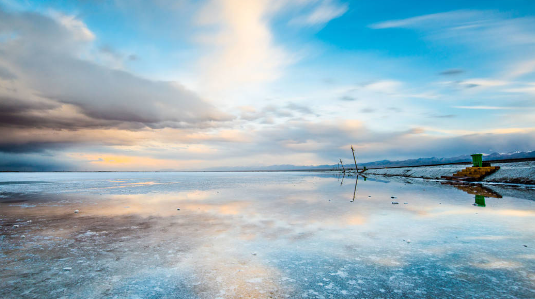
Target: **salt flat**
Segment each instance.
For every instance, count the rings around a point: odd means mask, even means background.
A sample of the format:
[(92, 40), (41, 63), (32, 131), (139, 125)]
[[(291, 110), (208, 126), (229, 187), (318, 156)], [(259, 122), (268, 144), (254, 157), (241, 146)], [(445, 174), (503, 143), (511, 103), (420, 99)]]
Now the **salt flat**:
[(453, 298), (527, 298), (535, 296), (535, 191), (528, 188), (495, 189), (503, 198), (486, 198), (485, 206), (475, 205), (475, 196), (453, 186), (422, 180), (360, 177), (355, 193), (355, 178), (318, 173), (219, 173), (112, 172), (104, 173), (0, 173), (0, 254), (2, 269), (0, 273), (0, 297), (5, 298), (356, 298)]

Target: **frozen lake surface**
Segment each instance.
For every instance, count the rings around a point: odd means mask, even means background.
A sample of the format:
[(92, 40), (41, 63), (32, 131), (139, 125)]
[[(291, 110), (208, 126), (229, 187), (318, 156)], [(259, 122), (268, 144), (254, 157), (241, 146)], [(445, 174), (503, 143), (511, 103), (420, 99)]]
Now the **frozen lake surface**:
[(355, 195), (355, 178), (341, 178), (331, 174), (309, 173), (0, 173), (0, 298), (434, 298), (535, 298), (535, 190), (528, 187), (516, 188), (473, 186), (454, 186), (428, 181), (377, 177), (359, 180)]

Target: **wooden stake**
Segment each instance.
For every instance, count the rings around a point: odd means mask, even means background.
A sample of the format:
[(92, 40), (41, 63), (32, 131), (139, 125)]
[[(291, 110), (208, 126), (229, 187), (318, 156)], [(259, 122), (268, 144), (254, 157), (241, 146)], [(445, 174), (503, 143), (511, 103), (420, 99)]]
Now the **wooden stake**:
[(354, 160), (355, 166), (355, 172), (358, 172), (358, 168), (355, 156), (355, 152), (353, 147), (351, 144), (351, 148)]

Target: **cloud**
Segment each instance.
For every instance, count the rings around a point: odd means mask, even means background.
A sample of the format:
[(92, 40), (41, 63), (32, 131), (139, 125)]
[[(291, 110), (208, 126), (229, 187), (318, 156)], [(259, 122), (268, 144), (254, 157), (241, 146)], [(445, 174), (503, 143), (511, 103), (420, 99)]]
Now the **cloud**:
[[(396, 20), (391, 20), (370, 25), (370, 28), (384, 30), (398, 28), (412, 29), (421, 34), (428, 42), (443, 43), (449, 47), (457, 45), (469, 46), (467, 55), (480, 57), (486, 68), (495, 69), (494, 78), (476, 78), (453, 82), (453, 86), (470, 89), (470, 93), (483, 92), (489, 89), (499, 92), (509, 92), (513, 90), (518, 93), (530, 93), (529, 87), (517, 86), (512, 85), (522, 85), (522, 82), (514, 82), (519, 79), (535, 72), (535, 32), (531, 29), (535, 27), (535, 17), (513, 17), (509, 14), (487, 10), (458, 10), (453, 11), (419, 16)], [(440, 73), (448, 76), (460, 74), (457, 68)], [(507, 90), (501, 90), (497, 87), (509, 86)], [(486, 45), (482, 49), (481, 45)]]
[(481, 110), (505, 110), (516, 109), (518, 108), (512, 107), (508, 107), (490, 106), (455, 106), (454, 108), (460, 109), (464, 109)]
[(506, 78), (511, 79), (513, 79), (535, 72), (535, 59), (531, 60), (525, 61), (523, 61), (519, 63), (515, 64), (506, 76)]
[[(399, 159), (419, 157), (442, 156), (451, 156), (475, 152), (488, 152), (490, 148), (496, 151), (507, 152), (518, 150), (532, 150), (535, 146), (535, 139), (531, 139), (535, 134), (535, 129), (525, 129), (518, 131), (500, 131), (492, 130), (477, 132), (466, 131), (462, 133), (448, 134), (436, 134), (436, 130), (432, 128), (416, 127), (406, 130), (394, 130), (389, 132), (372, 130), (361, 121), (353, 120), (309, 121), (290, 121), (283, 124), (268, 127), (254, 132), (254, 138), (249, 146), (239, 147), (232, 155), (237, 157), (241, 154), (254, 160), (254, 155), (293, 156), (294, 165), (302, 165), (312, 155), (317, 164), (328, 163), (336, 163), (339, 157), (345, 160), (352, 160), (350, 145), (354, 145), (357, 151), (357, 156), (360, 161), (375, 161), (379, 155), (385, 159)], [(247, 155), (245, 151), (254, 151), (253, 155)], [(260, 164), (260, 159), (255, 165)], [(300, 160), (299, 155), (304, 159)]]
[(275, 118), (279, 120), (281, 119), (290, 118), (296, 117), (296, 114), (300, 116), (309, 115), (316, 115), (312, 109), (308, 106), (302, 105), (296, 103), (290, 102), (283, 106), (272, 105), (268, 105), (259, 110), (251, 106), (243, 106), (239, 107), (241, 114), (240, 118), (244, 120), (252, 121), (259, 120), (266, 124), (273, 124)]
[(10, 80), (15, 79), (18, 77), (10, 71), (10, 70), (4, 67), (0, 66), (0, 79), (6, 80)]
[(523, 86), (521, 86), (513, 88), (506, 89), (503, 91), (514, 93), (520, 93), (535, 94), (535, 83), (528, 83)]
[(487, 79), (483, 78), (475, 78), (473, 79), (464, 80), (459, 83), (467, 87), (492, 87), (503, 86), (509, 84), (509, 82), (501, 80)]
[(32, 153), (33, 154), (9, 153), (0, 152), (0, 170), (5, 171), (53, 171), (76, 170), (74, 161), (70, 161), (67, 159), (52, 157), (49, 155), (38, 154)]
[(320, 4), (313, 8), (312, 11), (307, 14), (293, 19), (291, 23), (300, 25), (313, 26), (322, 26), (330, 21), (339, 17), (346, 13), (348, 9), (348, 4), (339, 4), (334, 1), (330, 0), (322, 0)]
[[(194, 126), (200, 126), (204, 122), (229, 120), (230, 116), (223, 113), (192, 92), (175, 82), (155, 81), (139, 77), (124, 71), (112, 69), (78, 57), (95, 37), (87, 28), (83, 22), (71, 16), (59, 15), (53, 18), (33, 13), (8, 13), (0, 10), (0, 34), (16, 34), (17, 37), (0, 44), (0, 65), (10, 73), (4, 72), (2, 78), (11, 80), (15, 89), (0, 89), (0, 98), (4, 117), (19, 118), (18, 125), (23, 125), (21, 121), (26, 119), (30, 122), (33, 115), (22, 113), (40, 111), (50, 111), (54, 108), (66, 106), (72, 107), (68, 113), (84, 118), (88, 118), (102, 126), (110, 125), (116, 127), (123, 123), (131, 123), (131, 127), (148, 126), (152, 128)], [(47, 116), (41, 112), (38, 119), (44, 120)], [(59, 122), (51, 119), (49, 123), (54, 123), (56, 127)], [(113, 53), (108, 48), (101, 50)], [(42, 121), (44, 125), (48, 122)]]
[(314, 114), (312, 110), (309, 106), (302, 105), (291, 102), (284, 106), (288, 109), (299, 112), (302, 114)]
[[(369, 25), (370, 28), (375, 29), (404, 28), (417, 28), (426, 26), (431, 25), (428, 27), (437, 27), (449, 25), (453, 23), (461, 22), (467, 20), (472, 19), (472, 20), (480, 16), (480, 12), (475, 11), (460, 10), (462, 11), (458, 11), (439, 13), (426, 15), (402, 19), (386, 21)], [(479, 26), (476, 22), (473, 26)]]
[[(184, 20), (164, 24), (195, 40), (193, 45), (185, 43), (201, 59), (194, 70), (189, 69), (187, 81), (197, 82), (196, 73), (201, 73), (205, 84), (194, 85), (201, 93), (217, 95), (209, 101), (175, 82), (155, 80), (125, 71), (122, 67), (138, 57), (130, 52), (104, 40), (78, 17), (62, 15), (0, 12), (0, 158), (15, 160), (13, 156), (24, 156), (33, 162), (43, 155), (66, 157), (77, 167), (85, 164), (111, 169), (116, 161), (125, 161), (120, 168), (136, 170), (136, 165), (143, 165), (144, 169), (161, 168), (170, 165), (192, 169), (227, 165), (312, 164), (335, 163), (339, 158), (353, 160), (348, 145), (355, 145), (360, 160), (392, 159), (434, 155), (453, 155), (492, 148), (501, 151), (530, 149), (533, 131), (524, 131), (444, 132), (426, 126), (433, 122), (444, 123), (462, 109), (487, 109), (489, 114), (511, 114), (510, 119), (492, 126), (520, 124), (513, 114), (524, 112), (522, 124), (532, 124), (528, 110), (506, 105), (501, 99), (525, 100), (525, 107), (532, 107), (530, 98), (512, 93), (528, 93), (532, 85), (515, 80), (532, 72), (531, 64), (510, 63), (502, 70), (512, 76), (467, 78), (462, 69), (449, 69), (442, 72), (443, 79), (463, 75), (454, 85), (459, 89), (438, 94), (409, 82), (419, 75), (406, 68), (377, 65), (372, 74), (355, 72), (339, 74), (326, 85), (320, 79), (331, 74), (312, 73), (307, 63), (297, 66), (294, 75), (304, 70), (311, 73), (294, 80), (284, 76), (287, 67), (295, 61), (288, 48), (281, 46), (276, 36), (271, 24), (287, 26), (293, 15), (302, 20), (301, 26), (293, 26), (290, 30), (311, 32), (347, 11), (349, 5), (334, 1), (307, 0), (293, 1), (267, 1), (214, 0), (200, 3), (205, 7), (200, 16), (196, 14), (198, 4), (187, 4), (191, 16)], [(468, 14), (447, 14), (382, 26), (386, 28), (413, 28), (436, 40), (447, 39), (457, 42), (479, 43), (494, 32), (511, 32), (522, 34), (503, 42), (514, 50), (530, 40), (529, 19), (506, 20), (502, 15), (473, 11)], [(233, 107), (234, 94), (213, 92), (219, 89), (235, 88), (240, 107)], [(186, 23), (196, 19), (195, 28), (166, 25)], [(143, 62), (152, 63), (150, 53), (141, 51)], [(275, 84), (256, 89), (256, 84), (278, 80)], [(468, 98), (479, 92), (485, 93), (486, 98)], [(453, 98), (453, 102), (435, 101), (448, 97)], [(151, 27), (151, 32), (157, 33), (158, 24)], [(469, 113), (459, 114), (459, 122)], [(470, 73), (477, 73), (477, 68), (471, 66)], [(327, 5), (339, 7), (322, 10)], [(229, 109), (223, 112), (214, 105)], [(354, 81), (367, 83), (355, 86)], [(382, 77), (383, 68), (389, 75)], [(234, 119), (227, 111), (239, 116)], [(475, 16), (471, 23), (467, 15)], [(533, 60), (522, 56), (521, 61)], [(310, 87), (310, 82), (321, 83)], [(518, 56), (508, 51), (508, 56)]]
[(281, 76), (281, 69), (291, 61), (289, 54), (281, 47), (275, 44), (267, 21), (271, 15), (273, 7), (271, 1), (264, 0), (252, 1), (228, 0), (211, 0), (205, 6), (198, 19), (198, 23), (206, 29), (196, 38), (201, 45), (207, 46), (204, 57), (200, 60), (200, 68), (204, 75), (204, 83), (207, 88), (218, 90), (232, 89), (243, 84), (271, 81)]
[(512, 82), (500, 79), (480, 78), (471, 78), (471, 79), (452, 81), (442, 82), (442, 84), (446, 84), (451, 86), (455, 88), (460, 88), (469, 89), (482, 90), (499, 87), (511, 85)]
[(451, 114), (446, 114), (442, 115), (438, 114), (436, 114), (428, 116), (431, 118), (441, 118), (446, 119), (453, 118), (457, 117), (457, 115)]
[[(11, 153), (23, 153), (57, 151), (76, 146), (131, 146), (162, 135), (157, 132), (166, 128), (183, 128), (174, 134), (190, 134), (187, 129), (203, 130), (231, 120), (232, 116), (222, 112), (202, 98), (175, 82), (158, 81), (147, 79), (125, 71), (115, 69), (84, 58), (97, 38), (82, 21), (74, 17), (57, 14), (53, 16), (25, 12), (13, 13), (0, 10), (0, 35), (10, 37), (0, 42), (0, 136), (0, 152)], [(102, 47), (99, 52), (114, 56), (118, 54), (112, 47)], [(156, 133), (148, 132), (154, 128)]]
[(356, 101), (356, 98), (351, 96), (349, 96), (345, 95), (347, 96), (343, 96), (339, 98), (340, 100), (345, 101)]
[(72, 37), (76, 40), (85, 41), (94, 41), (95, 37), (94, 33), (90, 31), (87, 27), (85, 23), (78, 19), (74, 16), (70, 15), (65, 15), (58, 12), (52, 12), (51, 15), (68, 30), (72, 33)]
[[(456, 42), (468, 43), (478, 47), (484, 42), (487, 50), (495, 48), (500, 48), (523, 45), (531, 45), (535, 44), (535, 34), (531, 29), (535, 24), (535, 18), (509, 18), (504, 14), (497, 13), (493, 11), (467, 10), (454, 11), (432, 14), (403, 19), (386, 21), (369, 25), (371, 29), (385, 29), (400, 28), (413, 29), (427, 33), (434, 38), (447, 39)], [(500, 38), (499, 42), (495, 42), (497, 37)]]
[(464, 70), (460, 69), (451, 69), (443, 71), (439, 74), (442, 75), (449, 76), (454, 75), (458, 75), (464, 73)]
[(400, 87), (402, 87), (402, 82), (397, 81), (393, 80), (383, 80), (365, 84), (363, 87), (364, 89), (370, 91), (386, 93), (395, 93), (399, 91)]

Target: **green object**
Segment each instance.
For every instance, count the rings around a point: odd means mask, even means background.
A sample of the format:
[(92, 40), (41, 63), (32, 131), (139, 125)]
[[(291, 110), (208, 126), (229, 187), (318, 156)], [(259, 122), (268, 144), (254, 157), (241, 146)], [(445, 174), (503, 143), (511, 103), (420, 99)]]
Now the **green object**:
[(471, 157), (472, 157), (473, 167), (482, 167), (482, 154), (472, 154)]
[(478, 206), (485, 207), (486, 205), (485, 201), (485, 197), (482, 195), (475, 195), (475, 204)]

